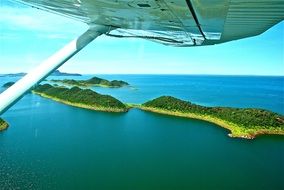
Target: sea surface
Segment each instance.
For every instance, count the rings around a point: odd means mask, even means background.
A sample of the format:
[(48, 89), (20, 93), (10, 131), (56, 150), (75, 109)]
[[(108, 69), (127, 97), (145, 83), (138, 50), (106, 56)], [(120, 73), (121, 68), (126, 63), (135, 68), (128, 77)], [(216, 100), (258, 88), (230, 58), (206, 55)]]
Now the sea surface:
[[(29, 93), (2, 116), (10, 125), (7, 131), (0, 132), (0, 189), (73, 189), (158, 190), (179, 190), (188, 189), (233, 190), (237, 189), (268, 190), (284, 189), (284, 136), (261, 136), (253, 140), (238, 139), (228, 137), (228, 131), (215, 125), (202, 121), (156, 114), (133, 109), (126, 113), (107, 113), (86, 110), (65, 105)], [(92, 88), (97, 92), (111, 95), (126, 103), (141, 103), (163, 95), (171, 95), (197, 104), (209, 106), (222, 106), (262, 108), (284, 115), (284, 77), (229, 76), (181, 75), (96, 75), (110, 80), (115, 79), (127, 81), (132, 87), (116, 88), (104, 88), (98, 87)], [(0, 86), (9, 81), (16, 81), (17, 77), (0, 77)], [(58, 79), (68, 78), (79, 79), (91, 78), (91, 74), (79, 77), (50, 77)]]

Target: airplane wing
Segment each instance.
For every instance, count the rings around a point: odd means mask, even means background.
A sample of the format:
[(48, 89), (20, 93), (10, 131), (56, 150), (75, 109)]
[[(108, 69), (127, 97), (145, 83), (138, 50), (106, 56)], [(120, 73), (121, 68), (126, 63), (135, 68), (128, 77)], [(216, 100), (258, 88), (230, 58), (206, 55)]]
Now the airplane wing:
[(169, 45), (180, 46), (211, 45), (258, 35), (264, 32), (271, 27), (284, 19), (284, 0), (15, 0), (34, 7), (66, 16), (82, 21), (89, 25), (102, 25), (111, 26), (116, 29), (107, 33), (107, 35), (117, 37), (135, 37), (148, 39)]

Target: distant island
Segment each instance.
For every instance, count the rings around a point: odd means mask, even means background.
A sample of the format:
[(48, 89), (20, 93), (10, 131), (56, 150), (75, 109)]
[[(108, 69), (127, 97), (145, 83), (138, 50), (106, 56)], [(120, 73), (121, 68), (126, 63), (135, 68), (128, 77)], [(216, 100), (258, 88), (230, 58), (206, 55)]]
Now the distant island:
[[(6, 89), (10, 87), (16, 83), (14, 82), (8, 82), (3, 85), (1, 86)], [(31, 90), (29, 90), (28, 93), (31, 93)], [(0, 92), (1, 94), (1, 90)]]
[(54, 71), (51, 75), (52, 76), (83, 76), (81, 74), (75, 73), (70, 73), (62, 72), (58, 70)]
[(255, 136), (263, 134), (277, 134), (284, 135), (284, 116), (265, 110), (261, 109), (245, 108), (215, 107), (207, 107), (198, 105), (169, 96), (163, 96), (147, 102), (139, 106), (134, 106), (146, 111), (154, 112), (164, 114), (184, 117), (207, 121), (218, 125), (231, 131), (230, 137), (239, 137), (244, 138), (251, 139), (255, 138)]
[(86, 80), (75, 80), (71, 79), (57, 80), (50, 80), (51, 82), (63, 84), (71, 86), (87, 87), (98, 86), (102, 87), (117, 88), (130, 85), (127, 82), (119, 80), (115, 80), (109, 81), (108, 80), (97, 77), (93, 77), (93, 78)]
[(89, 89), (82, 89), (78, 87), (72, 87), (71, 89), (63, 87), (56, 87), (49, 84), (43, 84), (45, 85), (40, 85), (34, 89), (33, 90), (32, 92), (46, 98), (50, 98), (51, 99), (59, 102), (77, 107), (83, 108), (100, 111), (113, 112), (124, 112), (128, 111), (128, 109), (125, 104), (124, 104), (118, 100), (111, 96), (107, 95), (102, 95), (93, 91)]
[(24, 73), (22, 72), (20, 73), (14, 73), (4, 74), (0, 74), (0, 77), (21, 77), (26, 75), (28, 73)]
[(4, 88), (8, 88), (16, 83), (14, 82), (9, 82), (5, 83), (2, 87)]
[[(61, 72), (58, 70), (54, 71), (50, 76), (82, 76), (81, 74), (73, 73), (69, 73)], [(16, 73), (4, 74), (0, 74), (0, 77), (22, 77), (26, 75), (28, 73), (21, 72), (20, 73)]]
[(7, 129), (9, 125), (8, 124), (8, 123), (4, 121), (4, 120), (0, 118), (0, 131)]

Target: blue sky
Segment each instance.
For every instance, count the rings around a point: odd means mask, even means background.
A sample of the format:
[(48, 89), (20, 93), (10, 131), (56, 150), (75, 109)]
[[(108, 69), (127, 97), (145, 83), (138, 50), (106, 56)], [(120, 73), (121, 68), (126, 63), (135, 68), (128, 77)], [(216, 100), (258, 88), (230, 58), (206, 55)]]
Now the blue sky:
[[(280, 75), (284, 76), (284, 22), (280, 23), (259, 36), (213, 46), (193, 47), (172, 47), (140, 39), (119, 39), (102, 36), (95, 40), (79, 53), (60, 68), (61, 71), (88, 74), (110, 74), (114, 73), (123, 74), (210, 74), (233, 75)], [(85, 31), (88, 27), (84, 24), (74, 20), (42, 11), (21, 5), (17, 3), (9, 3), (5, 0), (1, 0), (0, 15), (0, 73), (6, 73), (27, 72), (58, 50), (71, 40), (75, 38)]]

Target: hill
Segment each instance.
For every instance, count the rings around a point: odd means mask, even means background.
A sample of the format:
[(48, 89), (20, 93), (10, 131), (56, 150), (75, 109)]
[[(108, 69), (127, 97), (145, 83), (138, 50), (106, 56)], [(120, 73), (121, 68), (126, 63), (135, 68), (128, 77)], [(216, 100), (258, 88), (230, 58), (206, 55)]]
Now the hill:
[(249, 108), (241, 108), (219, 107), (207, 107), (198, 105), (169, 96), (163, 96), (147, 102), (143, 104), (140, 108), (147, 111), (150, 111), (164, 114), (173, 115), (191, 118), (203, 120), (211, 122), (223, 127), (229, 129), (231, 132), (230, 136), (235, 137), (249, 138), (253, 138), (257, 135), (264, 134), (280, 134), (284, 135), (284, 118), (283, 116), (273, 112), (261, 109)]
[(33, 91), (33, 93), (40, 95), (44, 97), (52, 99), (59, 102), (77, 107), (79, 107), (94, 110), (110, 112), (124, 112), (128, 111), (127, 107), (121, 102), (113, 97), (108, 95), (102, 95), (93, 91), (89, 89), (82, 89), (78, 87), (74, 87), (70, 89), (69, 88), (59, 87), (55, 87), (51, 85), (47, 84), (43, 84), (45, 85), (40, 85), (36, 88)]

